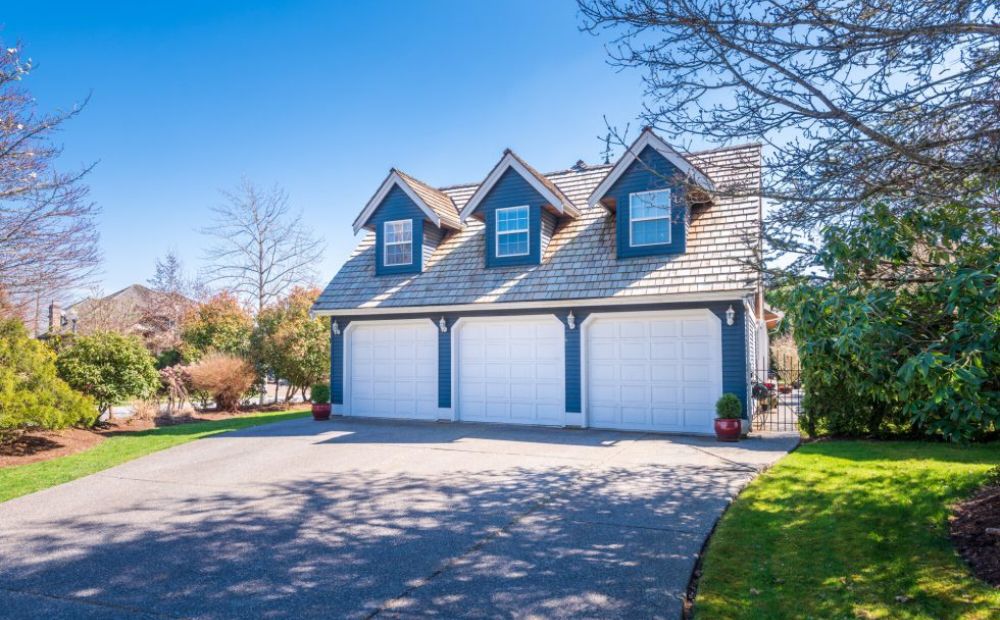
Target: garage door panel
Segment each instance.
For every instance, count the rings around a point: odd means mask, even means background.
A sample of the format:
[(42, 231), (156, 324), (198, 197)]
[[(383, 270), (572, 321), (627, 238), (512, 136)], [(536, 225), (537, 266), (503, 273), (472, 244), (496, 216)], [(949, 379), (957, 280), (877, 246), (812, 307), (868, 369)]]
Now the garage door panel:
[(349, 379), (349, 414), (356, 416), (437, 419), (437, 329), (429, 322), (408, 322), (380, 322), (354, 324), (350, 333), (348, 373)]
[(563, 326), (550, 317), (542, 318), (530, 317), (505, 320), (481, 319), (466, 319), (455, 333), (458, 341), (457, 376), (457, 400), (459, 417), (464, 420), (521, 423), (560, 423), (564, 417), (564, 395)]
[(721, 394), (721, 323), (707, 312), (691, 311), (674, 311), (597, 317), (587, 328), (585, 358), (587, 415), (590, 426), (634, 430), (680, 431), (706, 433), (711, 432), (715, 401)]

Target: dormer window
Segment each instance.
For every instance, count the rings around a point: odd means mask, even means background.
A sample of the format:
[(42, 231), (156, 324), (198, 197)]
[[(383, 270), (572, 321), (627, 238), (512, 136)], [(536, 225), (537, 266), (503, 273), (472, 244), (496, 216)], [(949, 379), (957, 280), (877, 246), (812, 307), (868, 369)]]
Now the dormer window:
[(409, 265), (413, 262), (412, 251), (412, 220), (402, 220), (388, 221), (384, 223), (384, 266), (396, 266)]
[(529, 205), (496, 209), (496, 257), (524, 256), (529, 254)]
[(631, 193), (629, 197), (629, 241), (630, 247), (665, 245), (671, 243), (671, 193), (669, 189)]

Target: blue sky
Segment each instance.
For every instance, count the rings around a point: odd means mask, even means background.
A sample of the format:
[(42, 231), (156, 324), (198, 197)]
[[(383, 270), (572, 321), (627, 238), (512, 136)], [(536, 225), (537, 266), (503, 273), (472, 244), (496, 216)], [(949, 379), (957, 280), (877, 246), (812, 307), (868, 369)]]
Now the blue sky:
[(265, 3), (214, 0), (210, 2), (32, 2), (6, 5), (0, 19), (5, 46), (19, 40), (38, 67), (26, 83), (43, 109), (67, 108), (90, 95), (90, 104), (58, 135), (65, 148), (60, 167), (67, 169), (99, 161), (89, 180), (93, 199), (101, 206), (100, 230), (104, 265), (101, 286), (106, 293), (150, 277), (156, 257), (173, 248), (191, 272), (199, 268), (206, 239), (198, 231), (210, 221), (208, 208), (219, 201), (218, 189), (233, 186), (243, 174), (263, 184), (281, 183), (309, 226), (328, 245), (318, 280), (324, 284), (356, 244), (350, 224), (392, 165), (435, 185), (482, 180), (507, 146), (544, 171), (566, 168), (579, 159), (599, 161), (605, 116), (614, 124), (634, 123), (643, 99), (639, 72), (620, 73), (608, 66), (602, 40), (578, 31), (579, 20), (573, 0), (520, 1), (350, 2), (301, 1)]

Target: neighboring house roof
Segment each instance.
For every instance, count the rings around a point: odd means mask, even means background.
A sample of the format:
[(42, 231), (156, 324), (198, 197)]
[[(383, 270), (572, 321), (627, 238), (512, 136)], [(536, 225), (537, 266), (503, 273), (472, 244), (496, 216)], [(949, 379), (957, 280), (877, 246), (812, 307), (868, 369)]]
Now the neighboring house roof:
[(639, 156), (647, 146), (651, 147), (661, 154), (668, 161), (678, 168), (688, 181), (693, 183), (710, 192), (715, 189), (711, 178), (694, 161), (682, 155), (653, 132), (650, 128), (646, 128), (618, 161), (607, 175), (597, 186), (589, 197), (587, 201), (590, 206), (597, 206), (619, 178)]
[(461, 219), (463, 223), (474, 214), (476, 208), (508, 169), (513, 169), (521, 175), (552, 207), (555, 213), (575, 217), (579, 215), (578, 209), (556, 184), (529, 165), (510, 149), (506, 149), (498, 162), (461, 209)]
[(77, 316), (78, 330), (82, 333), (107, 330), (126, 332), (141, 332), (161, 330), (169, 327), (163, 321), (177, 315), (185, 308), (196, 303), (181, 295), (160, 292), (139, 284), (134, 284), (101, 298), (88, 298), (69, 306), (62, 311), (64, 316), (73, 313)]
[[(715, 195), (710, 205), (692, 209), (686, 248), (684, 254), (616, 259), (615, 252), (615, 216), (600, 206), (587, 201), (613, 168), (603, 165), (562, 171), (544, 175), (579, 211), (577, 219), (562, 218), (538, 265), (485, 268), (484, 224), (475, 219), (467, 220), (463, 229), (446, 236), (425, 263), (423, 273), (375, 276), (375, 233), (368, 233), (319, 298), (313, 310), (322, 314), (364, 310), (444, 305), (467, 305), (617, 298), (696, 295), (754, 292), (760, 277), (748, 265), (758, 245), (762, 202), (755, 196)], [(760, 183), (760, 145), (750, 145), (689, 154), (689, 165), (696, 165), (716, 186), (758, 187)], [(459, 207), (466, 205), (480, 186), (475, 184), (442, 188)]]
[(392, 188), (396, 186), (400, 187), (408, 196), (424, 213), (435, 226), (456, 229), (461, 228), (461, 223), (457, 209), (450, 196), (397, 169), (392, 168), (380, 187), (369, 201), (353, 224), (355, 233), (359, 232), (367, 224), (370, 217)]

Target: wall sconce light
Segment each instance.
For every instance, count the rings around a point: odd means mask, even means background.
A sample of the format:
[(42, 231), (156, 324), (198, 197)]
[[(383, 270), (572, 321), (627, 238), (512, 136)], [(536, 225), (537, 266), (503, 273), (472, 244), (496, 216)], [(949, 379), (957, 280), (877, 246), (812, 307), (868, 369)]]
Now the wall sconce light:
[(340, 335), (341, 333), (338, 322), (333, 320), (332, 325), (332, 333), (335, 335)]
[(735, 311), (732, 305), (730, 305), (725, 314), (726, 318), (727, 325), (732, 326), (734, 323), (735, 315)]
[(576, 326), (575, 316), (571, 310), (567, 316), (567, 324), (570, 330), (574, 330)]
[(445, 333), (449, 330), (448, 329), (447, 323), (444, 317), (442, 316), (439, 321), (438, 325), (441, 333)]

